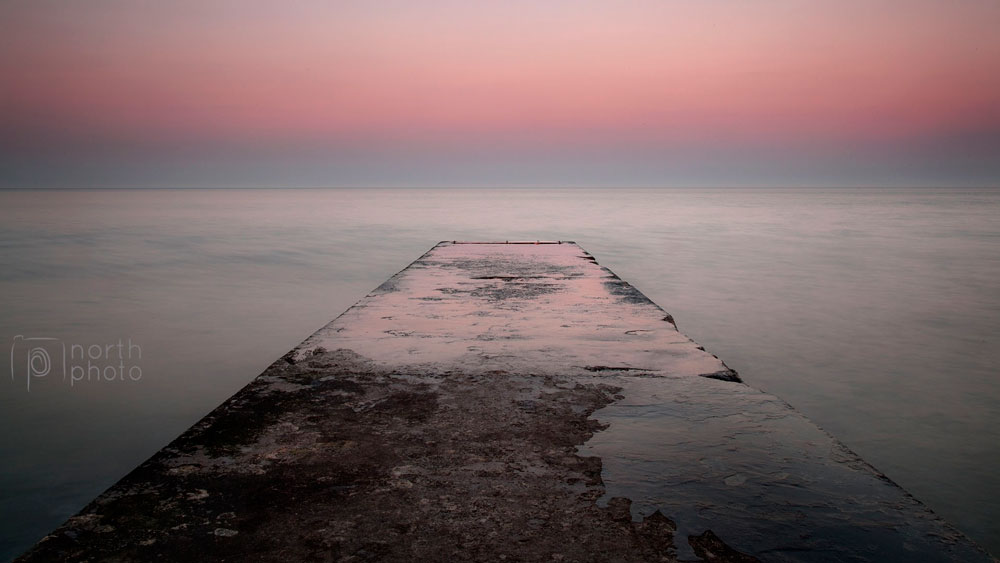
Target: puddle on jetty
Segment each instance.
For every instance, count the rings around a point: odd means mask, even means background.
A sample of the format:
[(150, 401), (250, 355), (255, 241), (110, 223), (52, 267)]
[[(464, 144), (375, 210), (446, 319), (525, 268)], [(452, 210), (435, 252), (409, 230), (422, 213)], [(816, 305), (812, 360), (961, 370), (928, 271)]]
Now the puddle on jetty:
[(613, 496), (631, 498), (633, 518), (638, 520), (658, 509), (678, 524), (675, 540), (680, 560), (698, 560), (686, 539), (710, 529), (731, 547), (767, 561), (984, 561), (989, 559), (965, 542), (939, 536), (943, 530), (953, 531), (901, 489), (890, 485), (853, 453), (779, 399), (747, 386), (701, 378), (625, 378), (615, 383), (622, 386), (625, 398), (595, 412), (592, 417), (610, 426), (579, 448), (580, 455), (602, 457), (606, 494), (598, 502), (603, 507)]

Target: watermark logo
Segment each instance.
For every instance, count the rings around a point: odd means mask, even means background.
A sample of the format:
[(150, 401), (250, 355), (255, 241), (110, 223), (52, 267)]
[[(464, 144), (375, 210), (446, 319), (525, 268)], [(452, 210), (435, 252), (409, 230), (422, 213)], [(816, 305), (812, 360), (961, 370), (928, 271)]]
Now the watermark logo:
[(60, 339), (49, 337), (27, 337), (18, 334), (13, 340), (10, 356), (11, 379), (16, 382), (19, 377), (25, 381), (26, 389), (30, 391), (33, 380), (46, 377), (57, 378), (71, 386), (87, 382), (139, 381), (142, 377), (141, 361), (142, 347), (129, 339), (107, 344), (92, 344), (67, 343)]

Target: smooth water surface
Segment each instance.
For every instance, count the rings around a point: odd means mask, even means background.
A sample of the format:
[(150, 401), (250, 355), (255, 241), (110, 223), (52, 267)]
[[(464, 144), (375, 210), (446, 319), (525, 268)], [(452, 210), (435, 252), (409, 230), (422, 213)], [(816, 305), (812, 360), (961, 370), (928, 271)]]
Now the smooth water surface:
[[(673, 314), (681, 330), (736, 368), (747, 382), (782, 397), (991, 551), (1000, 552), (1000, 380), (1000, 190), (729, 190), (614, 190), (312, 190), (0, 191), (0, 341), (13, 357), (0, 360), (0, 560), (14, 557), (262, 371), (270, 363), (440, 240), (573, 239)], [(30, 377), (27, 352), (35, 346), (49, 352), (48, 376)], [(88, 378), (88, 367), (112, 371)]]

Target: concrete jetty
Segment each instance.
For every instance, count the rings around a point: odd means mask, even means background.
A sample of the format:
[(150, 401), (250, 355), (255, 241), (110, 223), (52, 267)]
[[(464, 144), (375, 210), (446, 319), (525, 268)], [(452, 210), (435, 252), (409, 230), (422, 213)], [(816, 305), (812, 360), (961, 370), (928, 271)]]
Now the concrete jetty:
[(21, 561), (671, 561), (993, 561), (986, 552), (778, 398), (744, 385), (733, 370), (678, 331), (671, 316), (572, 242), (440, 243), (279, 360), (256, 379), (38, 543)]

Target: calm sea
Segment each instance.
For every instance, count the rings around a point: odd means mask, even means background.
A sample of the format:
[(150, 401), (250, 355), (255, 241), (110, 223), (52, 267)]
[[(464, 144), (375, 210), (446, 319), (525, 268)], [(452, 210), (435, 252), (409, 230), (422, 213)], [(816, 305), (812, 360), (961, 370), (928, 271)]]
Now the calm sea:
[[(261, 372), (266, 366), (440, 240), (574, 239), (675, 316), (681, 330), (739, 371), (747, 382), (785, 399), (994, 553), (1000, 553), (1000, 310), (1000, 190), (918, 189), (818, 189), (358, 190), (0, 191), (0, 343), (4, 343), (0, 380), (0, 560), (17, 555)], [(47, 349), (49, 365), (26, 350)]]

